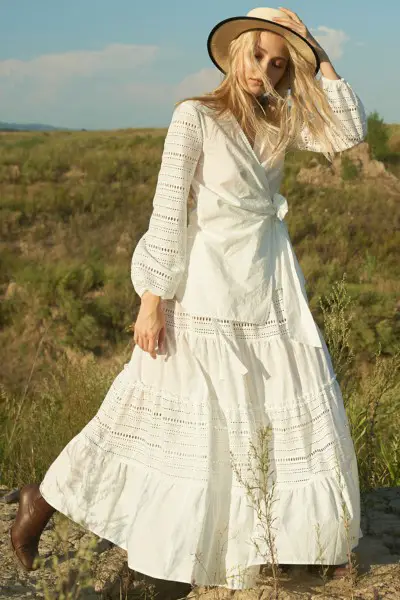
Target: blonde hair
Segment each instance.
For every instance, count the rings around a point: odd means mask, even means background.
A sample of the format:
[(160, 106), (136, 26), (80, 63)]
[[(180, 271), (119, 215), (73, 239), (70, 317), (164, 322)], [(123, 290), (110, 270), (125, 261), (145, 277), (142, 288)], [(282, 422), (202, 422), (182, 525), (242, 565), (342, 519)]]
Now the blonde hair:
[[(279, 155), (298, 143), (301, 130), (306, 126), (308, 130), (307, 134), (320, 144), (327, 159), (332, 161), (335, 152), (332, 140), (332, 129), (340, 125), (327, 100), (320, 81), (315, 78), (315, 67), (304, 59), (297, 49), (286, 40), (289, 56), (284, 75), (274, 88), (256, 60), (255, 55), (262, 31), (253, 30), (242, 33), (230, 43), (227, 72), (222, 82), (212, 91), (203, 95), (186, 98), (177, 102), (176, 106), (187, 100), (198, 100), (215, 111), (217, 117), (222, 117), (230, 111), (237, 120), (243, 131), (252, 133), (267, 140), (272, 128), (278, 133), (276, 142), (266, 163), (271, 164)], [(245, 88), (244, 65), (245, 57), (249, 61), (253, 73), (259, 72), (259, 77), (263, 82), (266, 96), (275, 107), (276, 121), (275, 130), (273, 123), (269, 120), (264, 108), (265, 101), (261, 101)]]

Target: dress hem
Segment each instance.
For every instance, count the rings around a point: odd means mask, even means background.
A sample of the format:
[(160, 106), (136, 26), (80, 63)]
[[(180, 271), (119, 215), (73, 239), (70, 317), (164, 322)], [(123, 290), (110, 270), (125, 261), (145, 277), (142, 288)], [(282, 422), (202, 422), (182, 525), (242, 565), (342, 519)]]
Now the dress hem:
[[(164, 575), (156, 574), (146, 567), (138, 568), (138, 565), (134, 566), (130, 563), (128, 555), (127, 560), (128, 568), (131, 570), (153, 578), (165, 581), (169, 581), (193, 585), (192, 581), (188, 581), (188, 577), (178, 579), (169, 577)], [(81, 526), (101, 539), (104, 539), (128, 553), (127, 547), (114, 541), (111, 536), (106, 536), (99, 534), (97, 528), (88, 528), (82, 523), (77, 523)], [(218, 583), (206, 583), (201, 582), (193, 584), (196, 586), (224, 587), (230, 589), (240, 590), (243, 589), (251, 589), (255, 586), (238, 588), (236, 587), (231, 587)], [(42, 486), (40, 484), (40, 492), (44, 499), (58, 512), (67, 518), (71, 518), (68, 513), (58, 508), (52, 504), (42, 490)], [(300, 562), (292, 563), (283, 559), (278, 564), (285, 564), (304, 565), (313, 564), (317, 565), (326, 563), (318, 563)], [(255, 567), (267, 566), (270, 563), (258, 562), (246, 566), (244, 569)], [(359, 541), (363, 536), (362, 532), (356, 543), (351, 548), (351, 552), (359, 545)], [(331, 566), (336, 566), (343, 563), (335, 563)]]

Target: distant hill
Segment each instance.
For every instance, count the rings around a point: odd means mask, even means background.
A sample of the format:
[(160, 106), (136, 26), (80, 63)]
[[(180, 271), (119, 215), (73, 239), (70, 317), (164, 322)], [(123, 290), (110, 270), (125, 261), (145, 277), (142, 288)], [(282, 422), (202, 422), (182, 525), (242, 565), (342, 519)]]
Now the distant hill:
[(0, 131), (48, 131), (67, 130), (71, 130), (68, 128), (62, 128), (56, 127), (49, 125), (32, 123), (28, 124), (8, 123), (4, 122), (0, 122)]

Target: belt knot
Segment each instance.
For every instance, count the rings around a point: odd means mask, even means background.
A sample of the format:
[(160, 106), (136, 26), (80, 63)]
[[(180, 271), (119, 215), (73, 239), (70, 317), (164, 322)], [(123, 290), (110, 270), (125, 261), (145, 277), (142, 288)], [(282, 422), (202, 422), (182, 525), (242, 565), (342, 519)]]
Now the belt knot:
[(274, 208), (275, 214), (278, 219), (282, 221), (287, 213), (288, 211), (288, 203), (286, 198), (282, 195), (278, 193), (274, 193), (272, 199), (272, 204)]

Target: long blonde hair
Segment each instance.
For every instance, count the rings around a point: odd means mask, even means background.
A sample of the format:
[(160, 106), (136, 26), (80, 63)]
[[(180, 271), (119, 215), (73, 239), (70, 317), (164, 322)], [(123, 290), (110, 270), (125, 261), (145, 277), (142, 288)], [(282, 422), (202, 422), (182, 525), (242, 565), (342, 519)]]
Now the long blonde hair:
[(217, 117), (225, 116), (230, 111), (237, 120), (243, 131), (258, 135), (262, 140), (271, 133), (271, 127), (275, 127), (264, 109), (266, 102), (257, 98), (245, 88), (244, 63), (246, 54), (255, 74), (258, 71), (264, 84), (265, 96), (275, 107), (276, 120), (275, 131), (277, 138), (267, 163), (273, 163), (277, 156), (299, 143), (300, 130), (307, 126), (309, 136), (320, 144), (327, 159), (332, 161), (334, 154), (334, 146), (332, 142), (332, 129), (340, 125), (327, 100), (320, 81), (315, 78), (315, 67), (304, 59), (290, 42), (286, 40), (289, 56), (285, 72), (275, 89), (260, 67), (255, 57), (262, 30), (251, 30), (243, 33), (231, 42), (229, 49), (228, 68), (223, 80), (213, 91), (202, 95), (185, 98), (176, 103), (176, 106), (187, 100), (198, 100), (215, 111)]

